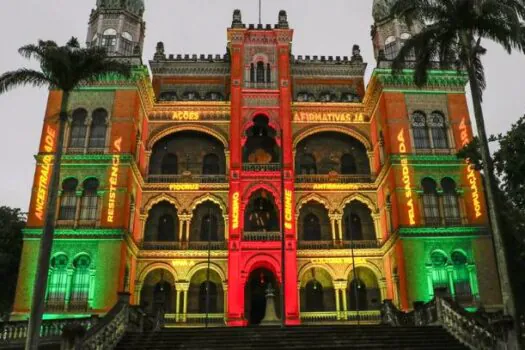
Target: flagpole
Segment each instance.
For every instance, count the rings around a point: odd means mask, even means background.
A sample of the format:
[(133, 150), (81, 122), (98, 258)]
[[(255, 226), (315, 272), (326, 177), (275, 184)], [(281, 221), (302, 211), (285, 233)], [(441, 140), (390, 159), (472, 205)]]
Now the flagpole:
[(286, 327), (286, 321), (285, 294), (285, 178), (284, 173), (285, 169), (284, 164), (284, 140), (281, 133), (281, 155), (280, 159), (281, 173), (281, 221), (281, 281), (281, 292), (280, 296), (281, 302), (281, 327)]
[(262, 24), (262, 0), (259, 0), (259, 24)]

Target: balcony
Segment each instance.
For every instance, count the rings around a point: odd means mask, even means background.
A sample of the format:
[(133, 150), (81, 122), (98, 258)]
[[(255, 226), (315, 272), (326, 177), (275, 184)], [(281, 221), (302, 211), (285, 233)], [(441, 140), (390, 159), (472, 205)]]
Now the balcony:
[(214, 241), (210, 242), (204, 241), (177, 242), (161, 242), (149, 241), (147, 242), (140, 242), (138, 247), (142, 250), (194, 250), (205, 251), (209, 249), (212, 250), (226, 250), (226, 241)]
[(360, 183), (371, 183), (375, 181), (375, 177), (369, 174), (355, 174), (349, 175), (333, 174), (315, 174), (311, 175), (296, 175), (296, 183), (335, 183), (339, 184)]
[(146, 179), (148, 183), (162, 183), (166, 184), (177, 183), (186, 183), (207, 184), (224, 183), (228, 183), (228, 176), (224, 174), (216, 175), (202, 175), (198, 174), (180, 175), (162, 175), (152, 174), (148, 175)]
[(281, 164), (279, 163), (257, 164), (255, 163), (244, 163), (242, 169), (243, 167), (243, 171), (250, 172), (277, 172), (281, 170)]
[(244, 241), (269, 242), (281, 241), (281, 233), (279, 232), (264, 232), (260, 231), (262, 232), (244, 232), (243, 237)]

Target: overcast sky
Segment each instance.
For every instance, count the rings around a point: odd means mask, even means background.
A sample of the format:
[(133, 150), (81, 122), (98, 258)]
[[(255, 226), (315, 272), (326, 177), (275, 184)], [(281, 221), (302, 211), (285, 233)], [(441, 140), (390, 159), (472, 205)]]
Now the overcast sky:
[[(369, 63), (367, 74), (368, 79), (374, 66), (374, 62), (370, 34), (372, 0), (263, 0), (263, 23), (276, 23), (279, 9), (287, 10), (291, 27), (295, 29), (293, 52), (297, 55), (351, 56), (352, 44), (360, 44), (365, 61)], [(244, 23), (256, 23), (258, 16), (258, 0), (147, 0), (145, 18), (147, 24), (144, 62), (152, 58), (156, 42), (164, 41), (167, 53), (224, 54), (226, 45), (226, 29), (231, 23), (232, 9), (241, 8)], [(0, 96), (0, 158), (1, 162), (0, 183), (0, 204), (28, 209), (35, 162), (33, 157), (37, 150), (45, 108), (47, 92), (43, 89), (21, 88)], [(0, 63), (0, 73), (28, 65), (27, 61), (18, 55), (17, 50), (22, 45), (35, 42), (39, 39), (51, 39), (63, 44), (72, 35), (85, 42), (88, 17), (97, 0), (0, 0), (0, 31), (3, 35)], [(485, 113), (489, 133), (505, 132), (524, 112), (525, 58), (516, 53), (510, 56), (495, 45), (486, 44), (489, 52), (484, 60), (489, 86), (485, 94)]]

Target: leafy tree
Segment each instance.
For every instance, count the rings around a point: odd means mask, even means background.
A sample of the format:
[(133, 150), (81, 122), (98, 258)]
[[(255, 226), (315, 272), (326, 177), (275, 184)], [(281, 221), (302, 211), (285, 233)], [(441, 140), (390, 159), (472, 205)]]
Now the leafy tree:
[(525, 34), (520, 20), (525, 17), (525, 0), (393, 0), (392, 15), (403, 17), (410, 24), (415, 22), (425, 24), (421, 32), (416, 34), (407, 41), (393, 62), (394, 72), (399, 72), (406, 67), (406, 63), (415, 54), (414, 80), (418, 86), (422, 86), (427, 82), (428, 71), (436, 67), (445, 68), (456, 67), (459, 71), (466, 70), (470, 83), (484, 173), (487, 184), (486, 191), (489, 212), (492, 228), (504, 303), (511, 316), (515, 316), (514, 300), (508, 274), (508, 269), (505, 257), (505, 247), (496, 208), (496, 189), (493, 165), (489, 150), (482, 107), (482, 92), (486, 85), (484, 70), (480, 57), (487, 52), (482, 45), (482, 40), (490, 40), (499, 44), (509, 53), (514, 49), (524, 52)]
[(15, 293), (22, 245), (22, 230), (25, 226), (26, 217), (19, 209), (12, 208), (5, 206), (0, 206), (0, 275), (3, 279), (4, 287), (0, 289), (0, 321), (6, 320), (11, 311)]
[(36, 44), (27, 45), (20, 48), (19, 53), (27, 59), (34, 59), (40, 63), (40, 70), (33, 70), (24, 68), (13, 71), (7, 72), (0, 76), (0, 94), (19, 86), (28, 85), (39, 87), (48, 87), (52, 90), (62, 90), (62, 98), (58, 126), (58, 139), (55, 153), (47, 203), (47, 209), (41, 241), (29, 324), (26, 349), (37, 349), (40, 327), (44, 310), (44, 300), (47, 283), (55, 221), (60, 174), (60, 166), (64, 141), (65, 128), (68, 116), (68, 106), (71, 93), (79, 86), (95, 82), (105, 75), (110, 74), (119, 74), (124, 77), (129, 77), (131, 72), (130, 66), (109, 58), (105, 50), (100, 47), (81, 48), (76, 38), (73, 38), (63, 46), (59, 46), (53, 41), (40, 41)]

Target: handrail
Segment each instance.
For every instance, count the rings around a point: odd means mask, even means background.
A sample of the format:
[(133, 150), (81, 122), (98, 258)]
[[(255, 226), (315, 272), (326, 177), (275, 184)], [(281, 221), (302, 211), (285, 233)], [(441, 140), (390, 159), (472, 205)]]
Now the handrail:
[(224, 174), (210, 175), (193, 174), (189, 175), (171, 175), (155, 174), (151, 174), (147, 176), (147, 183), (168, 183), (166, 184), (174, 183), (196, 183), (205, 184), (228, 183), (228, 176)]
[(280, 171), (281, 167), (281, 163), (269, 163), (265, 164), (253, 163), (244, 163), (242, 166), (243, 171), (260, 172), (275, 172)]
[(337, 183), (341, 184), (362, 183), (371, 183), (375, 181), (375, 179), (372, 175), (368, 174), (313, 174), (309, 175), (296, 175), (295, 183), (320, 183), (318, 184), (326, 183)]
[(280, 241), (281, 239), (281, 233), (277, 231), (278, 232), (270, 232), (258, 231), (256, 232), (244, 232), (243, 236), (243, 240), (246, 241)]

